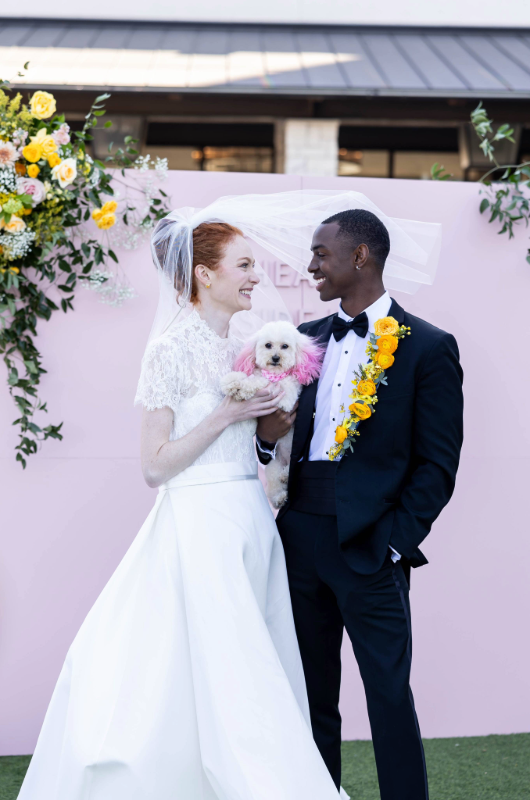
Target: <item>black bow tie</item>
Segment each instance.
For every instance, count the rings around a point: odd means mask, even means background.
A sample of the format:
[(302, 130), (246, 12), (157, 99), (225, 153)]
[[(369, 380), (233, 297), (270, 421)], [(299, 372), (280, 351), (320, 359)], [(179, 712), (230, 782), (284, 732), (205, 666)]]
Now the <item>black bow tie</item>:
[(363, 338), (367, 335), (369, 326), (366, 312), (363, 312), (350, 321), (346, 321), (337, 315), (333, 318), (332, 327), (332, 332), (335, 339), (338, 343), (352, 329), (359, 337)]

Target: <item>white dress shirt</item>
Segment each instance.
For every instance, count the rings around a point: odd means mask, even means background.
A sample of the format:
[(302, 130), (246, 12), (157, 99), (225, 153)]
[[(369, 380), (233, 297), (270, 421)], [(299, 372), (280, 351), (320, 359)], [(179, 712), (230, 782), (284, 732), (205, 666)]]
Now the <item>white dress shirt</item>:
[[(368, 320), (368, 333), (363, 339), (351, 330), (338, 343), (331, 334), (324, 360), (317, 390), (313, 436), (310, 444), (309, 461), (327, 460), (330, 447), (335, 443), (335, 429), (346, 415), (340, 411), (341, 405), (347, 410), (352, 401), (349, 396), (353, 389), (352, 381), (360, 363), (365, 365), (368, 361), (366, 349), (370, 333), (374, 333), (375, 322), (379, 319), (388, 316), (392, 301), (387, 291), (381, 297), (365, 310)], [(394, 563), (400, 559), (401, 555), (391, 547), (392, 553), (391, 559)], [(345, 314), (341, 306), (337, 314), (346, 321), (354, 319)]]
[[(353, 389), (352, 381), (360, 363), (366, 364), (368, 360), (366, 349), (370, 333), (374, 333), (375, 322), (379, 319), (388, 316), (392, 300), (386, 291), (381, 297), (365, 310), (368, 320), (368, 333), (363, 339), (351, 329), (338, 343), (331, 334), (324, 359), (317, 390), (313, 436), (310, 444), (309, 461), (328, 460), (329, 449), (335, 443), (335, 430), (346, 414), (340, 411), (341, 405), (347, 410), (352, 401), (349, 396)], [(259, 450), (275, 457), (276, 448), (271, 451), (262, 447), (258, 441)], [(346, 321), (353, 320), (340, 308), (337, 314)], [(402, 557), (391, 547), (393, 563)]]
[[(310, 446), (309, 461), (328, 460), (328, 453), (335, 440), (335, 430), (345, 416), (340, 410), (342, 405), (347, 410), (352, 401), (349, 396), (353, 391), (352, 381), (360, 363), (366, 364), (368, 360), (366, 349), (370, 333), (374, 333), (374, 325), (377, 320), (388, 315), (391, 304), (391, 299), (387, 291), (381, 297), (365, 310), (368, 320), (368, 334), (362, 339), (351, 329), (338, 343), (332, 334), (328, 344), (317, 389), (314, 430)], [(353, 320), (340, 307), (338, 315), (347, 322)]]

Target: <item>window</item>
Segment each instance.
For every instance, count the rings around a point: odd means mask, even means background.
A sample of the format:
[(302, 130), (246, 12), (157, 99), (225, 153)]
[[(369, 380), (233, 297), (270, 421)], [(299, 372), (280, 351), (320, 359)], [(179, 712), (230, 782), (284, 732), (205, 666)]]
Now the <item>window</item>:
[(272, 172), (274, 168), (274, 150), (273, 146), (274, 128), (272, 124), (251, 123), (165, 122), (153, 122), (149, 124), (144, 151), (154, 156), (167, 157), (169, 169), (181, 169), (236, 172)]
[(441, 164), (458, 179), (463, 179), (463, 173), (460, 163), (457, 127), (385, 126), (364, 126), (342, 125), (339, 130), (339, 176), (356, 175), (368, 177), (429, 178), (432, 165), (436, 162)]

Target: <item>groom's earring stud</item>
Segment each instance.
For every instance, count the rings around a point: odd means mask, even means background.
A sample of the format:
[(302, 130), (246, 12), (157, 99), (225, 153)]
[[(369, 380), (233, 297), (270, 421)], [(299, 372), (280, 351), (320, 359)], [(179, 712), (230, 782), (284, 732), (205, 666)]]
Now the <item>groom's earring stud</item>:
[(358, 270), (359, 270), (362, 268), (358, 265), (357, 264), (355, 268)]

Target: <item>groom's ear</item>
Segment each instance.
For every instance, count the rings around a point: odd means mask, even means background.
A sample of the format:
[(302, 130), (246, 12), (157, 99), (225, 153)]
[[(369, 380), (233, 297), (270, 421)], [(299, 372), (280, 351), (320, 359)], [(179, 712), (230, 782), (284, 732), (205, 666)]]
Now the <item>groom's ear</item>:
[(353, 250), (352, 255), (352, 265), (357, 268), (360, 269), (365, 266), (369, 259), (370, 255), (369, 247), (365, 244), (361, 243)]

